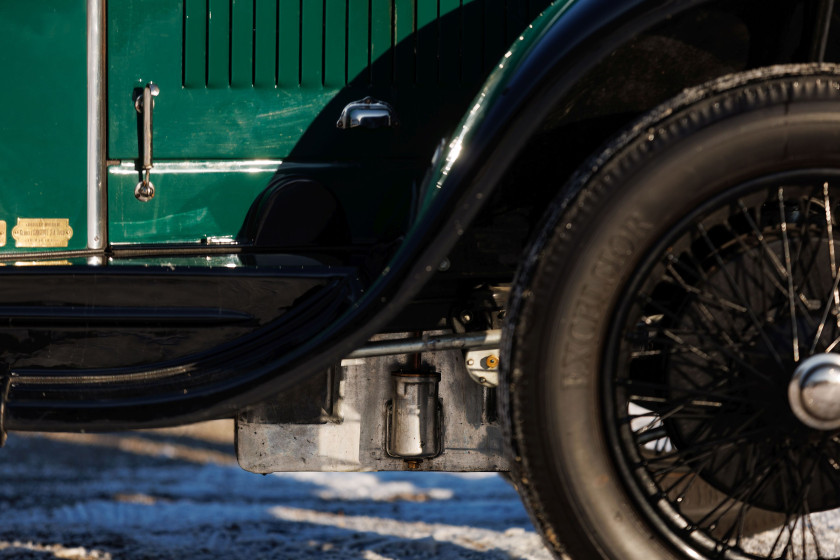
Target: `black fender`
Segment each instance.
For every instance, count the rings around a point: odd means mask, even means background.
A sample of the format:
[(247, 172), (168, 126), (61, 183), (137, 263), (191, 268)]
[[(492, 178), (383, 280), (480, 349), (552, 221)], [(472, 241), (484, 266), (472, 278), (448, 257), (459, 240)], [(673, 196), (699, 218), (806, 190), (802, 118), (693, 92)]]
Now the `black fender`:
[[(465, 252), (476, 251), (469, 238), (475, 207), (493, 198), (494, 208), (510, 208), (531, 204), (530, 223), (536, 225), (545, 208), (581, 164), (616, 133), (643, 114), (687, 89), (715, 80), (721, 76), (773, 65), (824, 61), (833, 2), (726, 2), (703, 0), (641, 0), (619, 3), (602, 0), (588, 0), (553, 5), (501, 62), (449, 144), (447, 153), (426, 185), (427, 205), (443, 216), (455, 215), (459, 221), (453, 233), (468, 232), (460, 244)], [(452, 199), (474, 188), (461, 207), (453, 207)], [(497, 262), (495, 270), (505, 269), (503, 262)], [(522, 237), (527, 240), (534, 232), (533, 228)]]
[[(563, 98), (600, 62), (641, 33), (692, 9), (715, 3), (711, 0), (574, 0), (555, 3), (540, 16), (513, 45), (487, 80), (454, 134), (438, 151), (421, 188), (422, 199), (416, 219), (403, 243), (379, 278), (355, 307), (314, 341), (309, 352), (320, 353), (316, 359), (299, 359), (289, 364), (289, 369), (271, 383), (275, 388), (325, 368), (362, 345), (370, 336), (384, 329), (436, 273), (440, 264), (464, 234), (483, 206), (500, 186), (504, 177), (545, 119)], [(802, 32), (809, 35), (803, 60), (823, 57), (833, 0), (821, 1), (810, 5)], [(227, 403), (248, 401), (256, 395), (246, 394)]]

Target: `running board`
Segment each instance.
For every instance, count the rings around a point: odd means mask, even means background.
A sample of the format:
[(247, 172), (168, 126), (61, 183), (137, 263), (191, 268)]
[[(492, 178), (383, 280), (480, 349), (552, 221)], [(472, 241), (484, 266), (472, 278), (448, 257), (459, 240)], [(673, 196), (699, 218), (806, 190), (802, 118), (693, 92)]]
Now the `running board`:
[(277, 254), (255, 263), (242, 262), (236, 266), (198, 266), (193, 262), (137, 262), (110, 266), (50, 265), (39, 267), (0, 267), (4, 289), (0, 295), (0, 336), (5, 340), (0, 368), (3, 395), (0, 404), (0, 429), (30, 431), (118, 429), (167, 425), (187, 408), (186, 401), (199, 410), (230, 397), (232, 387), (255, 387), (259, 380), (280, 377), (279, 364), (299, 354), (301, 345), (322, 333), (363, 294), (356, 267), (327, 265)]

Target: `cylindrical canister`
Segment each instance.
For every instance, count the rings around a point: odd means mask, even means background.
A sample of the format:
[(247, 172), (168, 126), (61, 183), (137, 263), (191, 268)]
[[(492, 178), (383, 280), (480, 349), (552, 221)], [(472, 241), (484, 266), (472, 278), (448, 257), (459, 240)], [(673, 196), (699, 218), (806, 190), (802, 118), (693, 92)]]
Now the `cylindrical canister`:
[(388, 447), (387, 452), (393, 456), (405, 458), (429, 458), (439, 455), (441, 449), (440, 440), (438, 386), (440, 379), (440, 373), (411, 373), (397, 372), (393, 374), (394, 384), (394, 394), (391, 411)]

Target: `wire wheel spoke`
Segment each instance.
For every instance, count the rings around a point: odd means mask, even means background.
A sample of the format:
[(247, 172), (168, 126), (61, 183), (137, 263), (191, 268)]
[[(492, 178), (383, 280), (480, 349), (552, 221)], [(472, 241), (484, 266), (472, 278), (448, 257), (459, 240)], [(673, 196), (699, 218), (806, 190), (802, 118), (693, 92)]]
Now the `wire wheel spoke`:
[(811, 179), (773, 185), (757, 182), (689, 216), (633, 282), (613, 375), (606, 388), (611, 392), (620, 455), (647, 506), (661, 513), (661, 524), (703, 550), (709, 558), (840, 558), (840, 545), (827, 536), (829, 529), (840, 524), (840, 436), (808, 427), (791, 412), (787, 391), (795, 368), (811, 356), (840, 347), (840, 270), (836, 246), (832, 187), (828, 181)]

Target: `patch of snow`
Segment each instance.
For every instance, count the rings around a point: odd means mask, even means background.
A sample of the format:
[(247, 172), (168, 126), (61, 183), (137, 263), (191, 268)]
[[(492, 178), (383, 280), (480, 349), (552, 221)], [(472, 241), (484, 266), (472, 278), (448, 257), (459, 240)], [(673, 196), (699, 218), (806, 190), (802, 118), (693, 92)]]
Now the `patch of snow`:
[(295, 560), (329, 559), (396, 560), (547, 560), (552, 557), (543, 546), (514, 490), (499, 475), (483, 473), (460, 474), (413, 472), (353, 473), (287, 473), (261, 477), (241, 470), (214, 448), (204, 461), (201, 449), (179, 439), (174, 454), (149, 436), (149, 441), (139, 442), (137, 433), (120, 440), (117, 436), (68, 440), (36, 437), (12, 438), (0, 457), (0, 505), (4, 512), (0, 529), (0, 558), (65, 558), (77, 560), (189, 558), (193, 560), (284, 558)]

